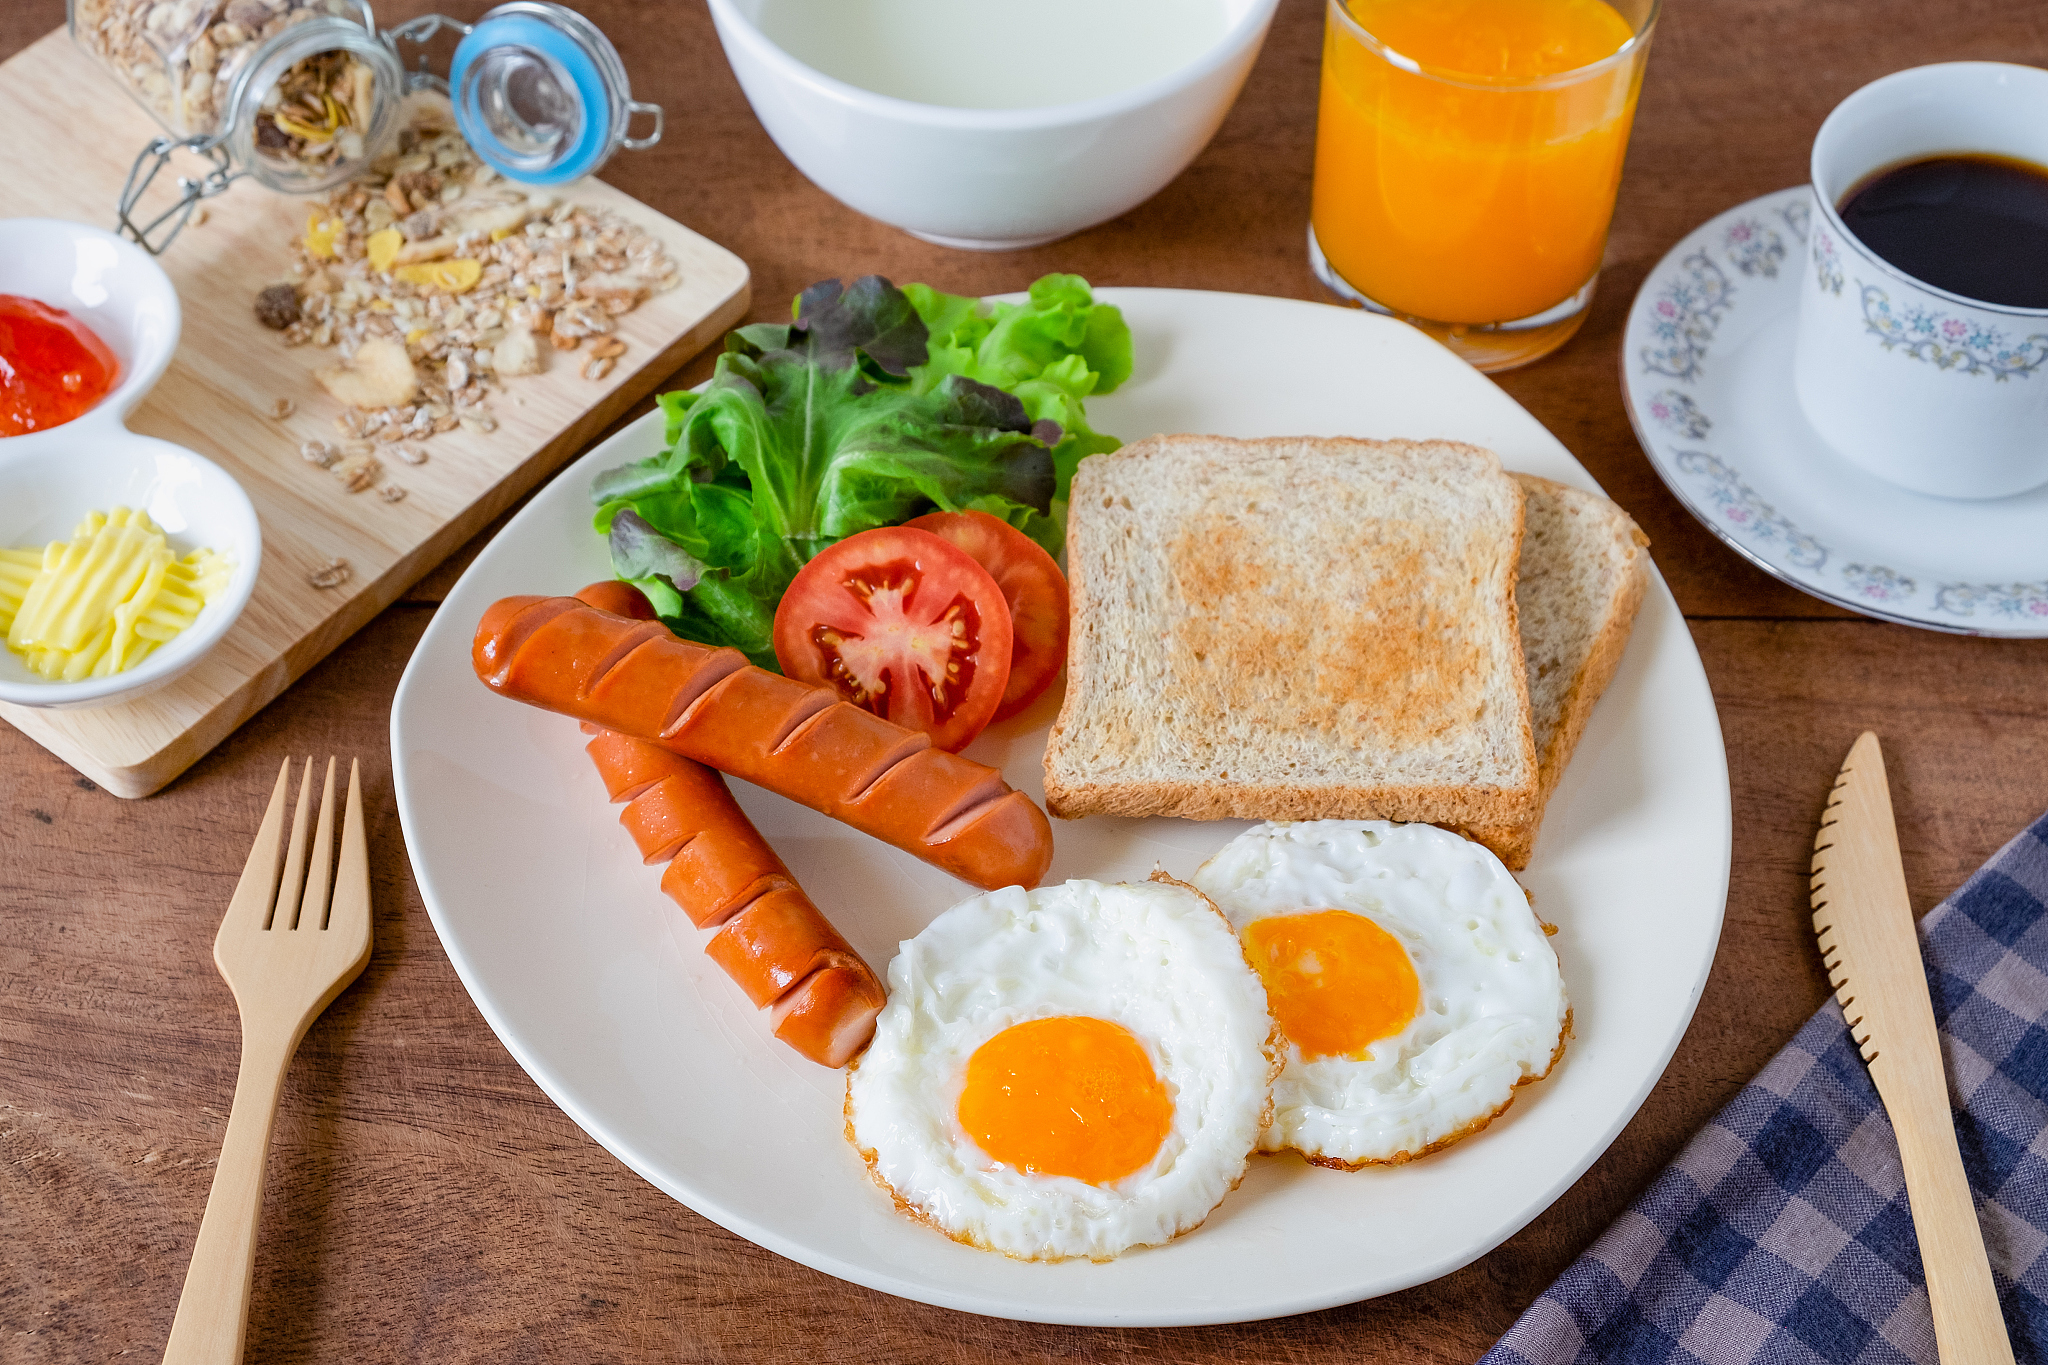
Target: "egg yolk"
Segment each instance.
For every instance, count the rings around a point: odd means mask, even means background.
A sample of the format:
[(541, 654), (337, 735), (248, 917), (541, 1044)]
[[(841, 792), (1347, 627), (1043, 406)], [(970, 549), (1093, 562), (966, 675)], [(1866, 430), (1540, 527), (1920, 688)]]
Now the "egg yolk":
[(1265, 985), (1270, 1007), (1282, 1030), (1308, 1060), (1336, 1056), (1365, 1060), (1370, 1043), (1399, 1033), (1419, 1011), (1420, 987), (1414, 968), (1401, 944), (1366, 916), (1335, 909), (1259, 919), (1244, 930), (1245, 954)]
[(1096, 1184), (1112, 1183), (1144, 1167), (1158, 1150), (1170, 1128), (1174, 1104), (1139, 1041), (1124, 1026), (1098, 1018), (1065, 1015), (1014, 1025), (986, 1041), (970, 1058), (958, 1111), (960, 1124), (989, 1157), (1028, 1173), (1070, 1177)]

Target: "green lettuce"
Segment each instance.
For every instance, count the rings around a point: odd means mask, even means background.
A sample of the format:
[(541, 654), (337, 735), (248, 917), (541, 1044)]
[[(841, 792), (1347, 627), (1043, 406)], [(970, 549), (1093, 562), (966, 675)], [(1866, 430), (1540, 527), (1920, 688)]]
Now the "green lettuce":
[(1080, 457), (1118, 444), (1087, 427), (1081, 399), (1121, 383), (1130, 371), (1130, 334), (1114, 308), (1096, 304), (1078, 276), (1047, 276), (1024, 304), (992, 306), (914, 285), (901, 291), (880, 277), (816, 284), (797, 297), (790, 324), (756, 324), (733, 331), (704, 391), (664, 394), (666, 448), (658, 456), (607, 471), (595, 480), (596, 529), (608, 538), (616, 574), (639, 585), (668, 624), (690, 639), (737, 647), (771, 668), (774, 607), (796, 572), (818, 552), (845, 536), (940, 509), (989, 511), (1056, 553), (1062, 545), (1065, 488)]
[(1117, 450), (1121, 441), (1090, 429), (1082, 406), (1085, 398), (1114, 390), (1131, 375), (1134, 353), (1129, 329), (1117, 308), (1095, 303), (1087, 282), (1077, 275), (1050, 274), (1033, 283), (1024, 303), (1003, 303), (945, 294), (921, 284), (909, 284), (903, 291), (930, 332), (927, 358), (908, 372), (914, 390), (929, 390), (956, 373), (1016, 395), (1034, 420), (1057, 422), (1065, 435), (1053, 451), (1057, 481), (1055, 500), (1064, 506), (1074, 469), (1085, 455)]

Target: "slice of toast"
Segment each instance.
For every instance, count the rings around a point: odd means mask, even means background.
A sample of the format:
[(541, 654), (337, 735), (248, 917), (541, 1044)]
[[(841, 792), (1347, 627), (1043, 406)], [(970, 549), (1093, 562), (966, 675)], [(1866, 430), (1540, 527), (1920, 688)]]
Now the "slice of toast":
[(1491, 848), (1510, 869), (1527, 867), (1546, 805), (1566, 766), (1594, 706), (1614, 676), (1648, 582), (1647, 538), (1621, 508), (1607, 499), (1532, 475), (1515, 473), (1525, 493), (1525, 525), (1517, 593), (1533, 733), (1539, 768), (1541, 801), (1534, 817), (1519, 824), (1465, 827), (1465, 833)]
[(1082, 461), (1071, 492), (1067, 549), (1073, 616), (1066, 697), (1044, 755), (1047, 809), (1065, 818), (1094, 814), (1291, 819), (1369, 818), (1518, 829), (1540, 813), (1540, 786), (1513, 590), (1523, 534), (1522, 491), (1491, 452), (1454, 442), (1161, 436)]

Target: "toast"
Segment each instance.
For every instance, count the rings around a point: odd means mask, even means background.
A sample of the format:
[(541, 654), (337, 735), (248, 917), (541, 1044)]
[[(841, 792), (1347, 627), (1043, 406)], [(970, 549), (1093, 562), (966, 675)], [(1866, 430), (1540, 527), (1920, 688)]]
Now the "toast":
[(1495, 852), (1509, 868), (1519, 870), (1528, 864), (1546, 805), (1574, 750), (1591, 711), (1615, 673), (1648, 583), (1648, 540), (1622, 509), (1607, 499), (1532, 475), (1515, 473), (1525, 493), (1525, 523), (1517, 596), (1541, 799), (1535, 817), (1518, 825), (1468, 826), (1463, 831)]
[(1161, 436), (1082, 461), (1072, 488), (1067, 547), (1073, 614), (1066, 697), (1045, 751), (1046, 808), (1065, 819), (1094, 814), (1290, 819), (1367, 818), (1520, 829), (1540, 815), (1540, 786), (1514, 588), (1523, 534), (1523, 492), (1491, 452), (1457, 442)]

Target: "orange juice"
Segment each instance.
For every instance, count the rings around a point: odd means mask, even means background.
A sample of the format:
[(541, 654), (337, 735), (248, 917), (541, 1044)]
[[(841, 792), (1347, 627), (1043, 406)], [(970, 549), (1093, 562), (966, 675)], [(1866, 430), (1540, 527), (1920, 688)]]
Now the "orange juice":
[(1609, 62), (1635, 36), (1633, 26), (1604, 0), (1333, 0), (1323, 66), (1312, 210), (1315, 238), (1330, 267), (1358, 292), (1393, 312), (1450, 324), (1488, 324), (1534, 317), (1568, 300), (1590, 283), (1597, 272), (1622, 166), (1642, 65), (1640, 48)]

